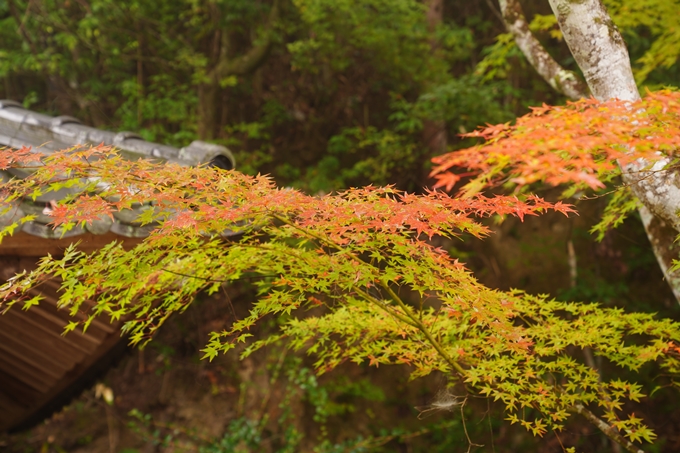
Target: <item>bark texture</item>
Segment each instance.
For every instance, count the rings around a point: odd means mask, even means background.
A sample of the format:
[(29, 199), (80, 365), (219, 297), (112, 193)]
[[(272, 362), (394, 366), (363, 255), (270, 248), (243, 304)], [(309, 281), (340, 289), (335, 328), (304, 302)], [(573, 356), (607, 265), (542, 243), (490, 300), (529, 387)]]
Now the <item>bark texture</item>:
[(565, 40), (577, 63), (581, 69), (594, 97), (600, 100), (616, 99), (635, 101), (640, 98), (632, 72), (629, 55), (623, 39), (600, 0), (548, 0), (556, 16)]
[(531, 32), (519, 0), (499, 0), (502, 17), (508, 30), (514, 37), (516, 43), (529, 62), (543, 79), (554, 89), (572, 100), (576, 100), (589, 96), (588, 86), (578, 75), (571, 71), (565, 69), (558, 63), (553, 58)]
[(680, 302), (680, 272), (670, 272), (669, 267), (672, 263), (672, 259), (677, 259), (680, 255), (680, 247), (675, 240), (678, 234), (677, 229), (671, 225), (665, 222), (658, 216), (653, 215), (646, 206), (642, 206), (639, 211), (642, 221), (660, 267), (668, 283), (672, 290), (676, 300)]
[[(577, 63), (583, 72), (591, 92), (597, 100), (617, 99), (636, 102), (640, 97), (633, 75), (628, 52), (622, 37), (600, 0), (549, 0), (553, 11), (556, 16), (564, 37)], [(671, 162), (665, 158), (653, 163), (641, 159), (622, 169), (624, 182), (630, 186), (633, 192), (641, 201), (645, 208), (640, 211), (651, 244), (669, 285), (680, 303), (680, 272), (669, 272), (673, 260), (678, 258), (678, 247), (673, 243), (680, 230), (680, 219), (677, 212), (680, 207), (680, 178), (676, 172), (664, 168)]]

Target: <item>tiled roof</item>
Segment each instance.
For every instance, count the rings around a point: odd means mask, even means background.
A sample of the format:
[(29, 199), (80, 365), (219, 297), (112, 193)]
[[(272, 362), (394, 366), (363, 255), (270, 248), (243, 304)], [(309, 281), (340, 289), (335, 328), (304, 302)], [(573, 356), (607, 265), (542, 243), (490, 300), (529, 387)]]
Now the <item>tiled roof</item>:
[[(40, 421), (65, 404), (108, 367), (115, 356), (125, 349), (126, 341), (120, 337), (120, 322), (108, 323), (103, 319), (96, 322), (84, 333), (76, 331), (63, 337), (64, 328), (71, 319), (68, 312), (58, 308), (59, 280), (47, 282), (40, 290), (44, 299), (39, 306), (26, 310), (15, 308), (0, 316), (0, 431), (24, 429)], [(0, 101), (0, 147), (14, 147), (31, 146), (36, 154), (45, 154), (79, 145), (113, 144), (128, 158), (151, 157), (188, 165), (207, 163), (223, 168), (234, 167), (234, 159), (229, 149), (197, 140), (182, 148), (147, 142), (134, 133), (105, 131), (83, 125), (75, 118), (63, 116), (53, 117), (31, 111), (12, 101)], [(114, 240), (122, 241), (125, 246), (132, 246), (148, 233), (148, 228), (135, 223), (135, 219), (142, 206), (114, 214), (115, 220), (103, 220), (84, 227), (76, 227), (61, 238), (61, 232), (47, 225), (51, 219), (43, 213), (50, 201), (64, 198), (69, 193), (65, 189), (36, 198), (35, 202), (23, 201), (0, 218), (0, 227), (28, 214), (35, 214), (38, 218), (23, 225), (22, 231), (4, 239), (0, 246), (0, 283), (16, 273), (33, 268), (37, 258), (46, 254), (59, 255), (74, 239), (79, 241), (78, 247), (84, 251), (93, 251)], [(27, 172), (14, 171), (0, 174), (0, 178), (25, 177)]]
[[(141, 157), (154, 158), (186, 165), (195, 165), (212, 162), (221, 167), (233, 167), (235, 162), (232, 154), (226, 147), (201, 141), (195, 141), (181, 148), (146, 141), (140, 136), (131, 132), (111, 132), (83, 125), (78, 119), (68, 116), (53, 117), (26, 109), (18, 102), (0, 99), (0, 146), (19, 148), (23, 146), (31, 146), (36, 153), (45, 154), (79, 145), (97, 145), (101, 143), (114, 146), (125, 156), (131, 159), (137, 159)], [(144, 206), (114, 214), (115, 220), (103, 219), (86, 226), (73, 228), (65, 234), (48, 226), (50, 218), (43, 213), (49, 201), (61, 199), (69, 194), (69, 188), (39, 196), (35, 202), (25, 201), (0, 218), (0, 226), (9, 225), (24, 215), (35, 214), (38, 218), (23, 225), (22, 231), (31, 235), (43, 238), (56, 238), (76, 236), (88, 233), (99, 235), (110, 233), (126, 237), (143, 237), (149, 234), (149, 228), (140, 226), (133, 221)], [(19, 171), (0, 172), (0, 178), (4, 180), (11, 177), (23, 177), (27, 175)]]

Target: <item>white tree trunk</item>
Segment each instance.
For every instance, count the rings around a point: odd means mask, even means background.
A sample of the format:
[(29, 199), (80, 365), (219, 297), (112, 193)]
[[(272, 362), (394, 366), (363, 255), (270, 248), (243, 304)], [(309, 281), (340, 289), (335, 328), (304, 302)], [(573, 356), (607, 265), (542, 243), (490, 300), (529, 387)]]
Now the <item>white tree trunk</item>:
[(561, 28), (565, 41), (582, 71), (594, 97), (599, 100), (617, 99), (635, 101), (640, 99), (631, 68), (629, 55), (623, 39), (600, 0), (548, 0)]
[[(567, 44), (584, 74), (589, 90), (595, 98), (601, 100), (616, 99), (635, 101), (640, 98), (633, 76), (628, 53), (624, 41), (600, 0), (549, 0)], [(640, 214), (649, 239), (662, 271), (676, 298), (680, 304), (680, 271), (670, 272), (673, 260), (680, 256), (680, 246), (674, 242), (680, 230), (680, 176), (672, 171), (660, 171), (669, 163), (669, 159), (661, 159), (653, 164), (642, 159), (622, 169), (624, 182), (629, 185), (643, 205)], [(587, 95), (588, 91), (573, 73), (562, 68), (547, 52), (530, 31), (519, 0), (499, 0), (502, 16), (507, 28), (513, 35), (518, 46), (538, 73), (559, 92), (572, 99), (578, 99)]]
[[(599, 100), (617, 99), (636, 102), (640, 97), (632, 72), (629, 55), (622, 37), (600, 0), (548, 0), (557, 19), (565, 40), (584, 75), (593, 96)], [(680, 219), (677, 214), (680, 207), (680, 177), (673, 171), (662, 171), (670, 161), (665, 159), (652, 163), (641, 159), (622, 169), (624, 182), (628, 184), (644, 206), (640, 213), (651, 243), (662, 270), (678, 301), (680, 302), (680, 272), (669, 273), (673, 260), (678, 258), (678, 247), (673, 243), (680, 230)]]

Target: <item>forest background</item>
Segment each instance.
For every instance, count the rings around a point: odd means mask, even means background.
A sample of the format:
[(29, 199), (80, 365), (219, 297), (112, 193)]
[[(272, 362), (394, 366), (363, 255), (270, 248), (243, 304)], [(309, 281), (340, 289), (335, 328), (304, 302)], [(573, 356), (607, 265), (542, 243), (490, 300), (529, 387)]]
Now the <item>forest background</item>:
[[(147, 139), (181, 146), (197, 138), (223, 143), (235, 152), (240, 171), (271, 174), (279, 185), (294, 186), (314, 195), (353, 186), (392, 184), (401, 189), (418, 192), (435, 182), (428, 178), (431, 157), (472, 143), (457, 136), (483, 124), (509, 121), (536, 105), (564, 103), (564, 99), (535, 73), (506, 31), (494, 2), (342, 0), (248, 1), (8, 1), (0, 3), (0, 52), (1, 98), (22, 100), (25, 106), (55, 115), (71, 115), (102, 129), (137, 131)], [(246, 448), (265, 445), (273, 451), (293, 451), (301, 445), (336, 451), (465, 451), (469, 445), (460, 413), (435, 413), (432, 403), (445, 384), (435, 379), (408, 384), (406, 375), (373, 369), (339, 370), (319, 381), (305, 365), (304, 359), (272, 350), (240, 365), (227, 359), (208, 364), (193, 361), (229, 302), (215, 298), (201, 302), (190, 319), (178, 320), (139, 356), (128, 359), (103, 382), (115, 395), (113, 407), (89, 392), (53, 421), (25, 437), (12, 448), (51, 451), (189, 448)], [(662, 279), (636, 218), (594, 244), (586, 233), (607, 201), (602, 197), (579, 204), (581, 217), (564, 220), (549, 216), (521, 224), (507, 220), (489, 241), (442, 244), (471, 267), (482, 282), (497, 288), (517, 287), (567, 300), (590, 301), (678, 318), (678, 306)], [(629, 47), (640, 89), (678, 85), (679, 30), (676, 1), (654, 0), (606, 2)], [(537, 442), (521, 428), (508, 427), (483, 401), (465, 407), (468, 433), (481, 451), (556, 451), (556, 440)], [(535, 34), (564, 67), (576, 69), (546, 2), (522, 2)], [(655, 421), (658, 451), (675, 451), (680, 423), (662, 392), (639, 408)], [(612, 449), (606, 438), (577, 422), (568, 431), (587, 446)], [(213, 414), (217, 407), (231, 414), (218, 423), (202, 420), (197, 414)], [(286, 430), (286, 417), (306, 419), (302, 427)], [(244, 284), (231, 299), (247, 301), (251, 290)], [(196, 379), (204, 384), (206, 394), (187, 391)], [(290, 414), (280, 408), (287, 404), (295, 409)], [(655, 388), (651, 375), (647, 394)]]

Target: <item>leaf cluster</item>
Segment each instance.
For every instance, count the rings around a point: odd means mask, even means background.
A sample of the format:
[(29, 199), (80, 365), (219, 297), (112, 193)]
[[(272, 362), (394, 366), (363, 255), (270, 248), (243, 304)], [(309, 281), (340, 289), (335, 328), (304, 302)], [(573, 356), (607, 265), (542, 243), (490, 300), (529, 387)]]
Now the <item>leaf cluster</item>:
[[(437, 186), (451, 190), (462, 178), (451, 169), (467, 170), (466, 176), (472, 176), (460, 190), (465, 194), (473, 194), (491, 186), (503, 185), (507, 187), (524, 188), (532, 184), (543, 183), (552, 186), (566, 185), (568, 189), (565, 195), (571, 195), (580, 190), (600, 189), (622, 173), (620, 169), (639, 159), (655, 161), (662, 156), (674, 157), (680, 143), (680, 92), (665, 90), (657, 92), (650, 92), (640, 101), (633, 103), (615, 100), (600, 102), (593, 99), (584, 99), (559, 107), (542, 106), (533, 108), (531, 113), (517, 119), (515, 124), (507, 123), (485, 127), (464, 136), (482, 138), (483, 144), (436, 157), (433, 161), (436, 165), (431, 174), (438, 180)], [(673, 159), (671, 167), (677, 163)]]
[[(205, 167), (191, 168), (140, 160), (128, 162), (106, 147), (62, 151), (41, 159), (29, 150), (3, 150), (0, 166), (30, 173), (28, 178), (10, 180), (2, 184), (8, 209), (47, 193), (69, 187), (73, 195), (48, 207), (54, 226), (63, 230), (124, 213), (153, 228), (150, 237), (129, 251), (116, 242), (88, 255), (70, 246), (61, 257), (45, 257), (34, 271), (15, 276), (0, 288), (0, 307), (4, 311), (15, 305), (27, 308), (39, 301), (27, 292), (54, 277), (61, 280), (60, 306), (86, 318), (70, 323), (67, 329), (86, 328), (97, 315), (122, 320), (132, 342), (144, 344), (171, 314), (184, 311), (200, 291), (216, 292), (224, 285), (246, 278), (256, 282), (260, 294), (245, 318), (237, 319), (224, 331), (214, 332), (204, 352), (207, 359), (246, 343), (243, 357), (266, 345), (279, 341), (315, 356), (315, 370), (322, 373), (348, 361), (370, 365), (407, 364), (416, 378), (439, 370), (470, 393), (502, 401), (510, 421), (522, 423), (537, 436), (561, 427), (577, 405), (594, 405), (632, 440), (654, 438), (640, 419), (625, 416), (624, 403), (642, 398), (641, 386), (627, 381), (601, 379), (596, 371), (576, 361), (569, 352), (586, 347), (616, 366), (633, 370), (655, 361), (668, 373), (679, 372), (680, 325), (650, 314), (630, 313), (589, 304), (559, 302), (517, 291), (496, 291), (479, 284), (464, 266), (428, 240), (435, 237), (455, 238), (464, 233), (483, 238), (490, 231), (476, 218), (494, 215), (534, 216), (550, 209), (569, 214), (571, 207), (530, 196), (522, 200), (513, 196), (455, 198), (437, 191), (418, 196), (386, 187), (367, 187), (315, 198), (294, 190), (277, 188), (267, 176), (254, 177)], [(252, 341), (252, 331), (263, 319), (278, 318), (279, 330), (263, 340)], [(14, 219), (1, 233), (7, 236), (26, 219)], [(226, 241), (225, 232), (240, 234)]]

